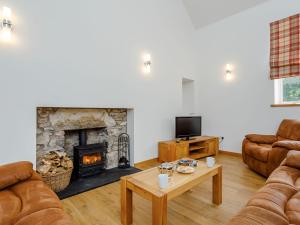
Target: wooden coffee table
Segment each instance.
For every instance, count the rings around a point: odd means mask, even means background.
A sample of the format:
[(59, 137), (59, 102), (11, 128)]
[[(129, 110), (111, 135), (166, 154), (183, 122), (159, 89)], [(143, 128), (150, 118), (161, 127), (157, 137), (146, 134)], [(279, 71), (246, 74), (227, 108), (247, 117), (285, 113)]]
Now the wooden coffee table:
[(134, 192), (146, 199), (152, 201), (152, 225), (167, 225), (167, 201), (172, 199), (184, 193), (194, 187), (198, 185), (204, 180), (212, 176), (213, 184), (212, 188), (213, 190), (212, 202), (217, 205), (222, 204), (222, 166), (217, 164), (212, 168), (208, 168), (204, 162), (199, 162), (199, 165), (194, 173), (188, 175), (175, 172), (170, 179), (169, 186), (167, 189), (160, 189), (158, 183), (158, 178), (159, 172), (157, 168), (149, 169), (132, 175), (126, 176), (121, 178), (121, 221), (123, 225), (129, 225), (133, 223), (132, 200), (132, 193)]

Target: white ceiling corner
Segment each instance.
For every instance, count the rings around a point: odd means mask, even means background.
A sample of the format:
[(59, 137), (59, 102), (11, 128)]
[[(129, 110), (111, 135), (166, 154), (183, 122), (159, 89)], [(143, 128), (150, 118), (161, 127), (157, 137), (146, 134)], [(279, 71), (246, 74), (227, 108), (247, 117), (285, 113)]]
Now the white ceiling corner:
[(221, 20), (225, 18), (240, 12), (246, 10), (259, 4), (261, 4), (270, 0), (182, 0), (189, 15), (196, 29), (200, 28)]

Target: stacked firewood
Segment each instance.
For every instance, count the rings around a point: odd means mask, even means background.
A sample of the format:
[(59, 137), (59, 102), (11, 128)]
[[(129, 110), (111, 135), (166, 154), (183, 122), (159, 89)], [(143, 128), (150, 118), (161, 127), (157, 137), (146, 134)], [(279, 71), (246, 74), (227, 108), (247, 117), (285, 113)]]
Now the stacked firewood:
[(38, 171), (41, 175), (46, 176), (53, 175), (62, 172), (64, 172), (73, 168), (73, 164), (72, 160), (68, 157), (66, 153), (62, 151), (51, 151), (49, 152), (43, 156), (40, 166), (38, 167)]

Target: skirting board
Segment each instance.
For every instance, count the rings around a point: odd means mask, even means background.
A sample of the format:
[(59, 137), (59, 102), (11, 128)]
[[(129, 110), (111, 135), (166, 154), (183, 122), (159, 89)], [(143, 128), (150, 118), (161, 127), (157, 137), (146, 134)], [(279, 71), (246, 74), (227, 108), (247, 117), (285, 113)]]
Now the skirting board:
[(221, 154), (237, 157), (242, 157), (242, 154), (240, 153), (234, 152), (223, 150), (219, 150), (220, 155)]
[[(134, 166), (137, 167), (142, 166), (146, 164), (153, 164), (158, 162), (158, 158), (154, 158), (152, 159), (146, 160), (141, 162), (135, 163)], [(242, 157), (242, 154), (240, 153), (234, 152), (223, 150), (219, 150), (220, 155), (221, 154), (237, 157)]]
[(134, 164), (134, 167), (138, 167), (142, 165), (147, 164), (157, 163), (158, 162), (158, 158), (153, 158), (155, 159), (150, 159), (145, 161), (139, 162)]

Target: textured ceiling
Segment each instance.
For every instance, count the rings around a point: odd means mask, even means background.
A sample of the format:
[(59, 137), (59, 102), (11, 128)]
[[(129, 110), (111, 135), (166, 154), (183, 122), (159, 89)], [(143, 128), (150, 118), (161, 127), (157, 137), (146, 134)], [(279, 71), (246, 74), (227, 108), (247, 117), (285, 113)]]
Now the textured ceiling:
[(265, 2), (269, 0), (182, 0), (193, 23), (196, 29), (203, 27), (237, 13)]

